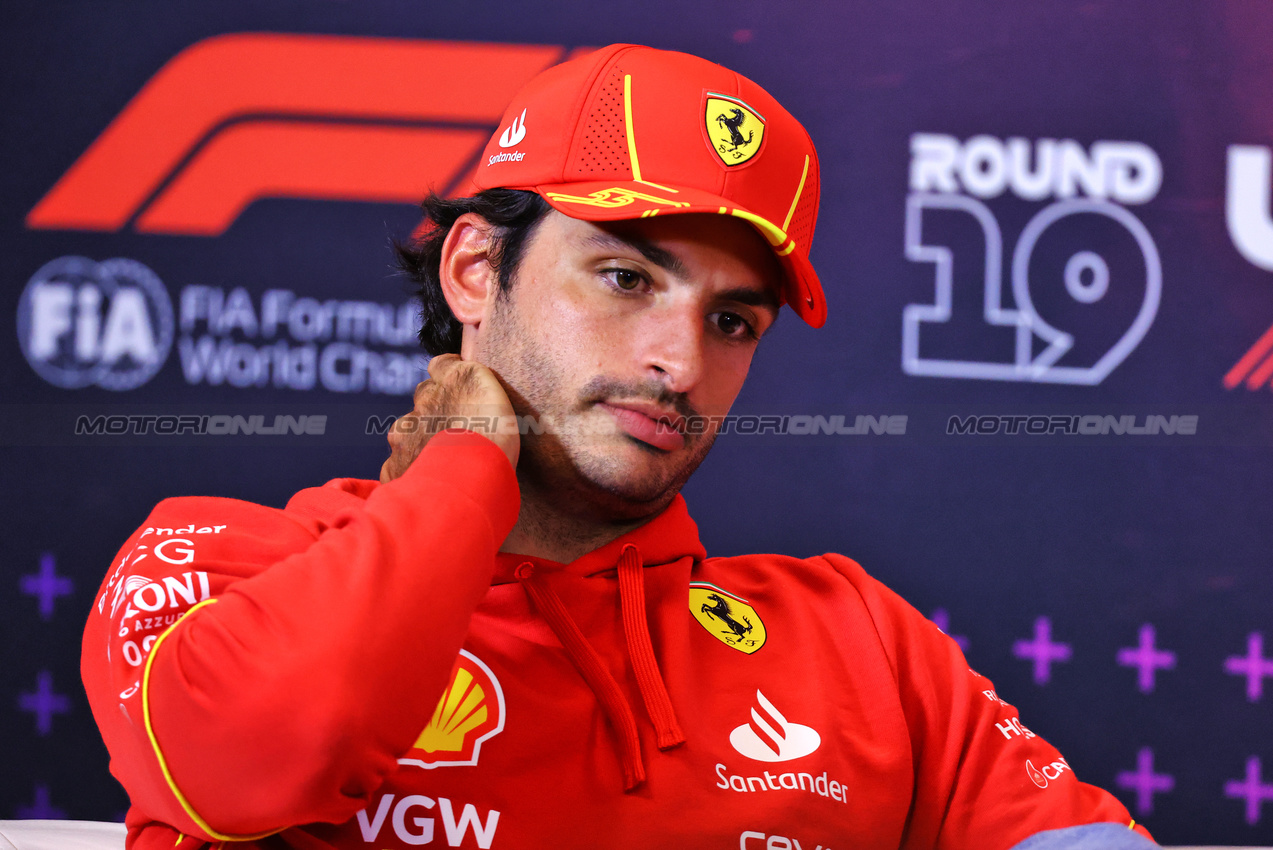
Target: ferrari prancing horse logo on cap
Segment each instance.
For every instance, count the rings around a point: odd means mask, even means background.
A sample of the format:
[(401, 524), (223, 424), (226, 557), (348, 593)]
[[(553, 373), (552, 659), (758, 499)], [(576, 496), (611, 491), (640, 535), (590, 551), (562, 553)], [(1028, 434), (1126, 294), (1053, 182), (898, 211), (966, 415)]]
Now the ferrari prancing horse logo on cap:
[(705, 98), (704, 125), (714, 151), (725, 166), (740, 165), (752, 159), (761, 147), (765, 126), (764, 118), (742, 101), (724, 94), (708, 93)]

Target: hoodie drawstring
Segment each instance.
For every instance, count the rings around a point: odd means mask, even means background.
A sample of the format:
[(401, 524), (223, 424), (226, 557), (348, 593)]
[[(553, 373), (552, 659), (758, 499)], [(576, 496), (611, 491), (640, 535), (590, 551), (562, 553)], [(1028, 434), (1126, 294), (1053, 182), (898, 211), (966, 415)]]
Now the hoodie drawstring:
[(660, 750), (669, 749), (685, 742), (684, 736), (679, 726), (653, 651), (645, 605), (643, 566), (637, 546), (629, 544), (623, 548), (617, 567), (623, 624), (630, 658), (647, 712), (657, 731), (657, 745)]
[[(638, 731), (633, 711), (617, 682), (551, 587), (530, 562), (523, 562), (514, 573), (596, 697), (619, 738), (619, 751), (624, 773), (624, 791), (631, 791), (646, 780)], [(658, 746), (661, 751), (685, 742), (654, 656), (645, 609), (643, 567), (636, 546), (628, 545), (623, 550), (618, 565), (621, 610), (628, 652), (647, 711), (656, 729)]]

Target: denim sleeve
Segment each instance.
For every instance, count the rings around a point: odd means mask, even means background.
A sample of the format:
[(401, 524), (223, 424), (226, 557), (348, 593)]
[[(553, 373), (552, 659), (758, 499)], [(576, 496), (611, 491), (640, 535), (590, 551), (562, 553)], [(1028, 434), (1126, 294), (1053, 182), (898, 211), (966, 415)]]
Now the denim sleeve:
[(1115, 823), (1095, 823), (1059, 829), (1049, 830), (1037, 833), (1014, 846), (1011, 850), (1151, 850), (1160, 846), (1123, 825)]

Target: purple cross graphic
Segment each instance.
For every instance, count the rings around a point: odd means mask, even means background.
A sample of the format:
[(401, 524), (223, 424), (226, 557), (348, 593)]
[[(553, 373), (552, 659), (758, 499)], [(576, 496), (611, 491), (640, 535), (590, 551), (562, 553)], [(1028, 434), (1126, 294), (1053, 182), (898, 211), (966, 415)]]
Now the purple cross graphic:
[(18, 701), (20, 710), (30, 712), (36, 715), (36, 723), (38, 735), (47, 736), (52, 730), (53, 715), (59, 713), (69, 713), (71, 709), (69, 697), (53, 691), (51, 673), (45, 669), (37, 673), (37, 687), (35, 692), (21, 692)]
[(933, 623), (944, 633), (951, 637), (957, 644), (964, 653), (967, 653), (970, 645), (967, 637), (960, 635), (954, 635), (950, 633), (950, 619), (948, 611), (942, 607), (934, 610), (930, 618)]
[(1262, 802), (1273, 800), (1273, 784), (1266, 784), (1261, 781), (1261, 760), (1256, 756), (1250, 756), (1246, 763), (1246, 775), (1244, 781), (1230, 780), (1225, 783), (1224, 792), (1226, 797), (1246, 800), (1246, 822), (1252, 826), (1260, 821)]
[(1249, 701), (1255, 702), (1261, 699), (1263, 692), (1263, 679), (1267, 676), (1273, 676), (1273, 661), (1267, 660), (1263, 657), (1263, 637), (1261, 632), (1251, 632), (1248, 637), (1248, 656), (1230, 656), (1224, 660), (1224, 671), (1234, 675), (1245, 675), (1247, 679), (1247, 696)]
[(34, 790), (34, 802), (29, 806), (20, 805), (16, 807), (16, 817), (22, 819), (64, 819), (68, 816), (65, 811), (52, 805), (50, 799), (50, 795), (48, 787), (44, 785), (35, 785)]
[(41, 619), (48, 620), (52, 617), (57, 597), (71, 594), (73, 590), (73, 580), (56, 574), (54, 554), (47, 552), (41, 555), (39, 572), (22, 576), (20, 580), (21, 593), (39, 598), (39, 608)]
[(1036, 619), (1034, 628), (1035, 636), (1033, 641), (1018, 640), (1013, 643), (1013, 655), (1017, 658), (1034, 661), (1033, 677), (1036, 684), (1040, 685), (1047, 684), (1051, 677), (1051, 664), (1055, 661), (1069, 661), (1073, 655), (1069, 644), (1051, 641), (1051, 625), (1050, 618), (1041, 616)]
[(1127, 647), (1119, 649), (1116, 656), (1117, 663), (1122, 666), (1139, 668), (1138, 677), (1138, 689), (1144, 693), (1151, 693), (1155, 688), (1155, 675), (1157, 669), (1173, 670), (1176, 665), (1176, 656), (1174, 652), (1155, 649), (1156, 633), (1152, 624), (1143, 624), (1139, 631), (1139, 642), (1137, 648)]
[(1139, 815), (1146, 816), (1152, 814), (1154, 793), (1171, 792), (1175, 784), (1173, 775), (1155, 773), (1153, 769), (1153, 750), (1148, 747), (1142, 747), (1137, 754), (1137, 769), (1133, 771), (1120, 771), (1116, 776), (1116, 783), (1119, 788), (1136, 791), (1136, 808)]

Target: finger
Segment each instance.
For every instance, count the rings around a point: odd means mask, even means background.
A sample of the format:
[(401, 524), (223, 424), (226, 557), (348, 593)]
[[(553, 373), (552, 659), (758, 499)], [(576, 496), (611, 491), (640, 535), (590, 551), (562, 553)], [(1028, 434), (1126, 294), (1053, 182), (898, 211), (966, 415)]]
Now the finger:
[(386, 483), (401, 477), (407, 467), (396, 456), (392, 456), (382, 465), (381, 476), (381, 483)]
[(391, 450), (395, 450), (405, 440), (408, 433), (408, 429), (404, 422), (408, 417), (404, 416), (398, 418), (390, 429), (387, 435), (387, 440), (390, 446)]
[(445, 353), (433, 356), (430, 360), (427, 367), (431, 378), (435, 380), (439, 380), (443, 374), (454, 368), (458, 364), (462, 362), (458, 354)]
[(422, 398), (430, 392), (432, 385), (430, 380), (426, 380), (417, 384), (413, 396), (413, 405), (418, 408)]

